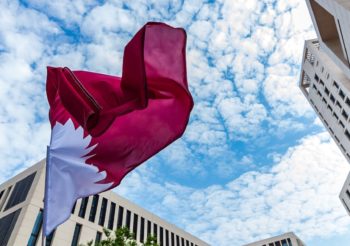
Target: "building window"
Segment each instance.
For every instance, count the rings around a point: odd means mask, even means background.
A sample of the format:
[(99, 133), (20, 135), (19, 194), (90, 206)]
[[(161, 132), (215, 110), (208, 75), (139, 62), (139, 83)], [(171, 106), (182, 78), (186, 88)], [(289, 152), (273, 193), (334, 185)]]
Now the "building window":
[(174, 246), (175, 246), (174, 234), (172, 231), (171, 236), (171, 245)]
[(180, 246), (180, 239), (178, 235), (176, 235), (176, 245), (179, 246)]
[(131, 211), (127, 210), (126, 219), (126, 227), (130, 230), (131, 216)]
[(1, 234), (0, 241), (0, 245), (8, 245), (9, 238), (10, 238), (15, 225), (16, 225), (17, 220), (19, 215), (21, 211), (21, 209), (19, 209), (14, 212), (11, 213), (6, 216), (1, 218), (0, 221), (0, 236)]
[[(157, 224), (154, 223), (153, 226), (153, 233), (154, 237), (158, 238), (157, 235), (158, 235), (157, 232), (158, 227), (157, 229)], [(158, 241), (158, 240), (157, 239), (157, 241)]]
[(337, 88), (338, 90), (339, 88), (339, 86), (337, 82), (335, 81), (333, 81), (333, 86)]
[(184, 238), (181, 238), (181, 245), (184, 245)]
[(100, 212), (99, 219), (99, 220), (98, 224), (102, 226), (104, 226), (106, 212), (107, 204), (107, 199), (105, 198), (103, 198)]
[(147, 236), (151, 235), (151, 223), (148, 219), (147, 224)]
[(334, 103), (335, 103), (335, 99), (333, 95), (331, 93), (330, 96), (330, 100)]
[(331, 113), (332, 111), (332, 109), (330, 105), (327, 106), (327, 107), (330, 111)]
[(46, 242), (45, 246), (51, 246), (55, 232), (55, 230), (51, 232), (46, 238)]
[(349, 141), (350, 139), (350, 134), (348, 130), (345, 130), (345, 134), (348, 139)]
[(347, 122), (348, 119), (348, 115), (344, 109), (342, 112), (342, 115)]
[(320, 83), (323, 87), (324, 85), (324, 84), (323, 80), (320, 80)]
[(345, 95), (343, 91), (340, 89), (338, 94), (339, 94), (340, 97), (344, 100), (345, 99)]
[(108, 225), (108, 229), (112, 230), (113, 228), (115, 213), (116, 204), (113, 202), (111, 202), (111, 206), (109, 216)]
[(30, 189), (36, 173), (32, 173), (32, 174), (26, 177), (20, 181), (16, 183), (9, 199), (5, 208), (5, 210), (6, 210), (26, 200), (27, 195)]
[(102, 233), (98, 231), (97, 231), (95, 239), (95, 245), (96, 245), (100, 242), (102, 237)]
[(30, 237), (28, 242), (27, 246), (35, 246), (41, 229), (43, 218), (43, 213), (42, 209), (40, 209), (35, 221)]
[(274, 244), (273, 243), (269, 243), (269, 246), (274, 246)]
[(350, 198), (350, 194), (349, 190), (346, 190), (346, 193), (349, 200)]
[(164, 246), (163, 235), (163, 227), (160, 227), (160, 246)]
[(336, 101), (336, 105), (340, 110), (342, 108), (340, 103), (338, 102), (340, 101)]
[(72, 208), (71, 214), (74, 214), (76, 205), (76, 202), (75, 202)]
[(94, 195), (93, 198), (90, 211), (89, 217), (89, 221), (91, 222), (95, 222), (96, 213), (99, 199), (99, 195)]
[(1, 211), (4, 204), (5, 203), (8, 196), (12, 188), (12, 186), (10, 186), (6, 191), (4, 196), (0, 204), (0, 211)]
[(133, 221), (133, 233), (136, 240), (137, 237), (137, 233), (138, 219), (138, 215), (136, 214), (134, 214)]
[(312, 87), (313, 87), (313, 89), (317, 90), (316, 86), (315, 85), (314, 83)]
[(118, 215), (117, 228), (121, 228), (122, 227), (123, 219), (123, 214), (124, 208), (121, 206), (119, 206)]
[(77, 223), (75, 227), (75, 228), (72, 240), (71, 246), (77, 246), (78, 244), (81, 231), (82, 225)]
[(341, 148), (345, 153), (346, 151), (343, 145), (341, 143), (340, 146)]
[(5, 190), (2, 190), (0, 193), (0, 201), (3, 195)]
[(189, 246), (189, 242), (190, 241), (186, 240), (186, 246)]
[(346, 101), (345, 101), (348, 106), (350, 107), (350, 102), (349, 98), (346, 98)]
[(166, 240), (166, 246), (169, 246), (169, 232), (166, 228), (165, 232)]
[(314, 77), (316, 81), (319, 81), (319, 78), (317, 74), (315, 72), (315, 76)]
[(141, 229), (140, 234), (140, 242), (142, 242), (143, 244), (144, 240), (144, 226), (145, 220), (142, 216), (141, 218), (141, 227), (140, 231)]
[(317, 91), (317, 94), (321, 97), (322, 97), (322, 93), (321, 95), (320, 91)]
[(81, 204), (78, 216), (82, 218), (86, 217), (85, 216), (87, 206), (89, 198), (90, 197), (86, 197), (81, 200)]
[(275, 246), (281, 246), (280, 242), (279, 241), (275, 241)]
[(333, 116), (338, 120), (339, 119), (338, 115), (334, 112), (333, 111)]
[(284, 238), (281, 242), (282, 242), (282, 246), (288, 246), (287, 242)]
[(345, 128), (345, 126), (341, 120), (339, 120), (339, 124), (343, 127), (341, 128)]
[(326, 105), (327, 103), (327, 102), (323, 96), (322, 100)]
[(325, 92), (329, 97), (330, 92), (326, 86), (324, 90)]

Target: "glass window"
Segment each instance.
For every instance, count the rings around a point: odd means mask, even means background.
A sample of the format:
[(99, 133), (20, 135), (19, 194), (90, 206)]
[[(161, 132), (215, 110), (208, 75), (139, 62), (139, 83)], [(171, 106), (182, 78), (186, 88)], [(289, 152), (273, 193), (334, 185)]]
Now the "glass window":
[(4, 191), (3, 189), (0, 193), (0, 201), (4, 193)]
[(289, 244), (289, 246), (293, 246), (293, 245), (290, 238), (287, 238), (287, 240)]
[(51, 246), (55, 232), (55, 230), (51, 232), (46, 238), (46, 242), (45, 246)]
[(99, 219), (99, 223), (98, 224), (102, 226), (104, 226), (105, 219), (106, 213), (107, 203), (107, 199), (105, 198), (103, 198), (101, 207)]
[(287, 242), (284, 238), (281, 242), (282, 242), (282, 246), (288, 246)]
[(130, 230), (131, 216), (131, 211), (127, 210), (126, 219), (126, 227)]
[(175, 246), (174, 234), (172, 231), (171, 236), (171, 246)]
[(185, 246), (184, 245), (184, 238), (181, 238), (181, 245)]
[(166, 240), (166, 246), (169, 246), (169, 232), (166, 228), (165, 232)]
[(13, 190), (5, 208), (5, 210), (6, 210), (26, 200), (27, 195), (30, 189), (36, 173), (31, 173), (33, 174), (29, 175), (20, 181), (16, 183), (16, 184)]
[(123, 214), (124, 208), (121, 206), (119, 206), (118, 215), (117, 228), (118, 228), (122, 227), (123, 219)]
[(27, 246), (35, 246), (41, 229), (43, 218), (43, 211), (40, 209), (35, 221), (30, 237), (28, 242)]
[(348, 106), (350, 107), (350, 102), (349, 98), (346, 98), (346, 101), (345, 101)]
[(113, 228), (115, 213), (116, 204), (113, 202), (111, 202), (111, 206), (109, 216), (108, 225), (108, 229), (112, 230)]
[(96, 213), (99, 199), (99, 195), (94, 195), (93, 198), (90, 211), (89, 217), (89, 221), (91, 222), (95, 222)]
[(140, 242), (142, 242), (143, 244), (144, 240), (144, 228), (145, 230), (144, 226), (145, 220), (142, 216), (141, 218), (141, 225), (140, 238)]
[(134, 214), (133, 223), (133, 233), (136, 240), (137, 237), (137, 233), (138, 219), (138, 215), (136, 214)]
[[(153, 233), (154, 237), (158, 238), (157, 237), (157, 224), (154, 223), (153, 226)], [(157, 239), (157, 241), (158, 241), (158, 240)]]
[(335, 81), (333, 81), (333, 86), (337, 88), (338, 90), (339, 88), (339, 86), (337, 82)]
[(350, 134), (348, 130), (345, 130), (345, 134), (348, 139), (349, 141), (350, 139)]
[(343, 91), (340, 89), (338, 95), (339, 93), (339, 96), (343, 99), (345, 99), (345, 95)]
[(160, 246), (164, 246), (163, 235), (163, 229), (164, 228), (160, 227)]
[(76, 202), (75, 202), (72, 208), (72, 209), (71, 213), (74, 214), (76, 205)]
[(180, 246), (180, 239), (178, 235), (176, 235), (176, 246)]
[(77, 223), (75, 227), (75, 228), (72, 240), (71, 246), (77, 246), (79, 241), (80, 234), (82, 226), (82, 225)]
[(275, 241), (275, 246), (281, 246), (280, 242), (279, 241)]
[(148, 219), (147, 224), (147, 236), (151, 235), (151, 223)]
[(325, 87), (324, 91), (329, 97), (330, 92), (327, 87)]
[(319, 78), (317, 74), (316, 73), (314, 77), (316, 81), (319, 81)]
[(335, 103), (335, 99), (333, 95), (331, 93), (330, 96), (330, 100), (334, 103)]
[(95, 245), (96, 245), (100, 242), (102, 237), (102, 233), (98, 231), (97, 231), (95, 239)]
[(14, 227), (16, 223), (21, 210), (22, 209), (19, 209), (14, 212), (11, 213), (6, 216), (1, 218), (0, 221), (0, 236), (1, 234), (0, 241), (0, 245), (8, 245), (8, 241), (12, 233)]
[(350, 194), (349, 190), (346, 190), (346, 193), (349, 199), (350, 199)]
[(86, 217), (85, 216), (87, 206), (89, 197), (86, 197), (81, 200), (81, 204), (78, 216), (82, 218)]
[(189, 242), (190, 241), (186, 240), (186, 246), (189, 246)]
[(348, 115), (346, 111), (344, 109), (342, 112), (342, 115), (347, 122), (348, 119)]

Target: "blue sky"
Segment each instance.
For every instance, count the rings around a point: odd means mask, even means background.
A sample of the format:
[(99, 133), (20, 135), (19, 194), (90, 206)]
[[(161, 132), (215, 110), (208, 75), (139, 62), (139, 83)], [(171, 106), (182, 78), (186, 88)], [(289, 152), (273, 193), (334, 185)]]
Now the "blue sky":
[(46, 66), (67, 66), (71, 68), (120, 75), (124, 46), (136, 31), (148, 21), (162, 21), (174, 26), (184, 27), (188, 33), (187, 54), (188, 79), (195, 104), (187, 130), (183, 137), (133, 172), (114, 190), (131, 200), (214, 245), (239, 245), (292, 230), (310, 246), (337, 245), (347, 245), (350, 240), (350, 220), (337, 197), (349, 170), (349, 165), (328, 135), (297, 87), (304, 40), (316, 37), (304, 0), (235, 0), (205, 1), (199, 0), (183, 1), (159, 0), (123, 1), (40, 1), (8, 1), (0, 0), (0, 152), (1, 182), (43, 158), (50, 135), (50, 130), (47, 117), (48, 108), (45, 92)]

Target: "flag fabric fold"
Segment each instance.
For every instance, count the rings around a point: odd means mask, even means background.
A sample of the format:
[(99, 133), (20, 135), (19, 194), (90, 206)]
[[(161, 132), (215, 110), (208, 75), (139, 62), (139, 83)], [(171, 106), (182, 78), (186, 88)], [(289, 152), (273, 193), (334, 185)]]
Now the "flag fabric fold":
[(73, 71), (65, 67), (48, 67), (47, 76), (47, 95), (50, 107), (49, 117), (52, 129), (51, 139), (47, 161), (47, 177), (45, 199), (44, 233), (47, 235), (55, 228), (69, 218), (73, 204), (79, 198), (98, 193), (117, 186), (126, 174), (161, 150), (181, 136), (186, 128), (193, 105), (193, 101), (188, 88), (186, 72), (186, 59), (185, 55), (186, 33), (182, 28), (174, 28), (162, 23), (151, 22), (142, 27), (126, 46), (124, 52), (122, 77), (113, 76), (85, 71)]

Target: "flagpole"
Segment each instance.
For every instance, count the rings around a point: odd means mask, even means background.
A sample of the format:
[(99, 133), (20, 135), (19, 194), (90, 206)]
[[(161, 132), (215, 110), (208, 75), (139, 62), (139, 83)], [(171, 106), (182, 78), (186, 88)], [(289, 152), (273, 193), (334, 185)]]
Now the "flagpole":
[(48, 172), (50, 156), (49, 155), (50, 150), (50, 146), (47, 146), (46, 160), (45, 177), (45, 185), (44, 198), (43, 215), (43, 219), (42, 236), (42, 246), (45, 246), (46, 242), (45, 230), (46, 228), (46, 216), (47, 210), (46, 212), (47, 196), (48, 178)]

